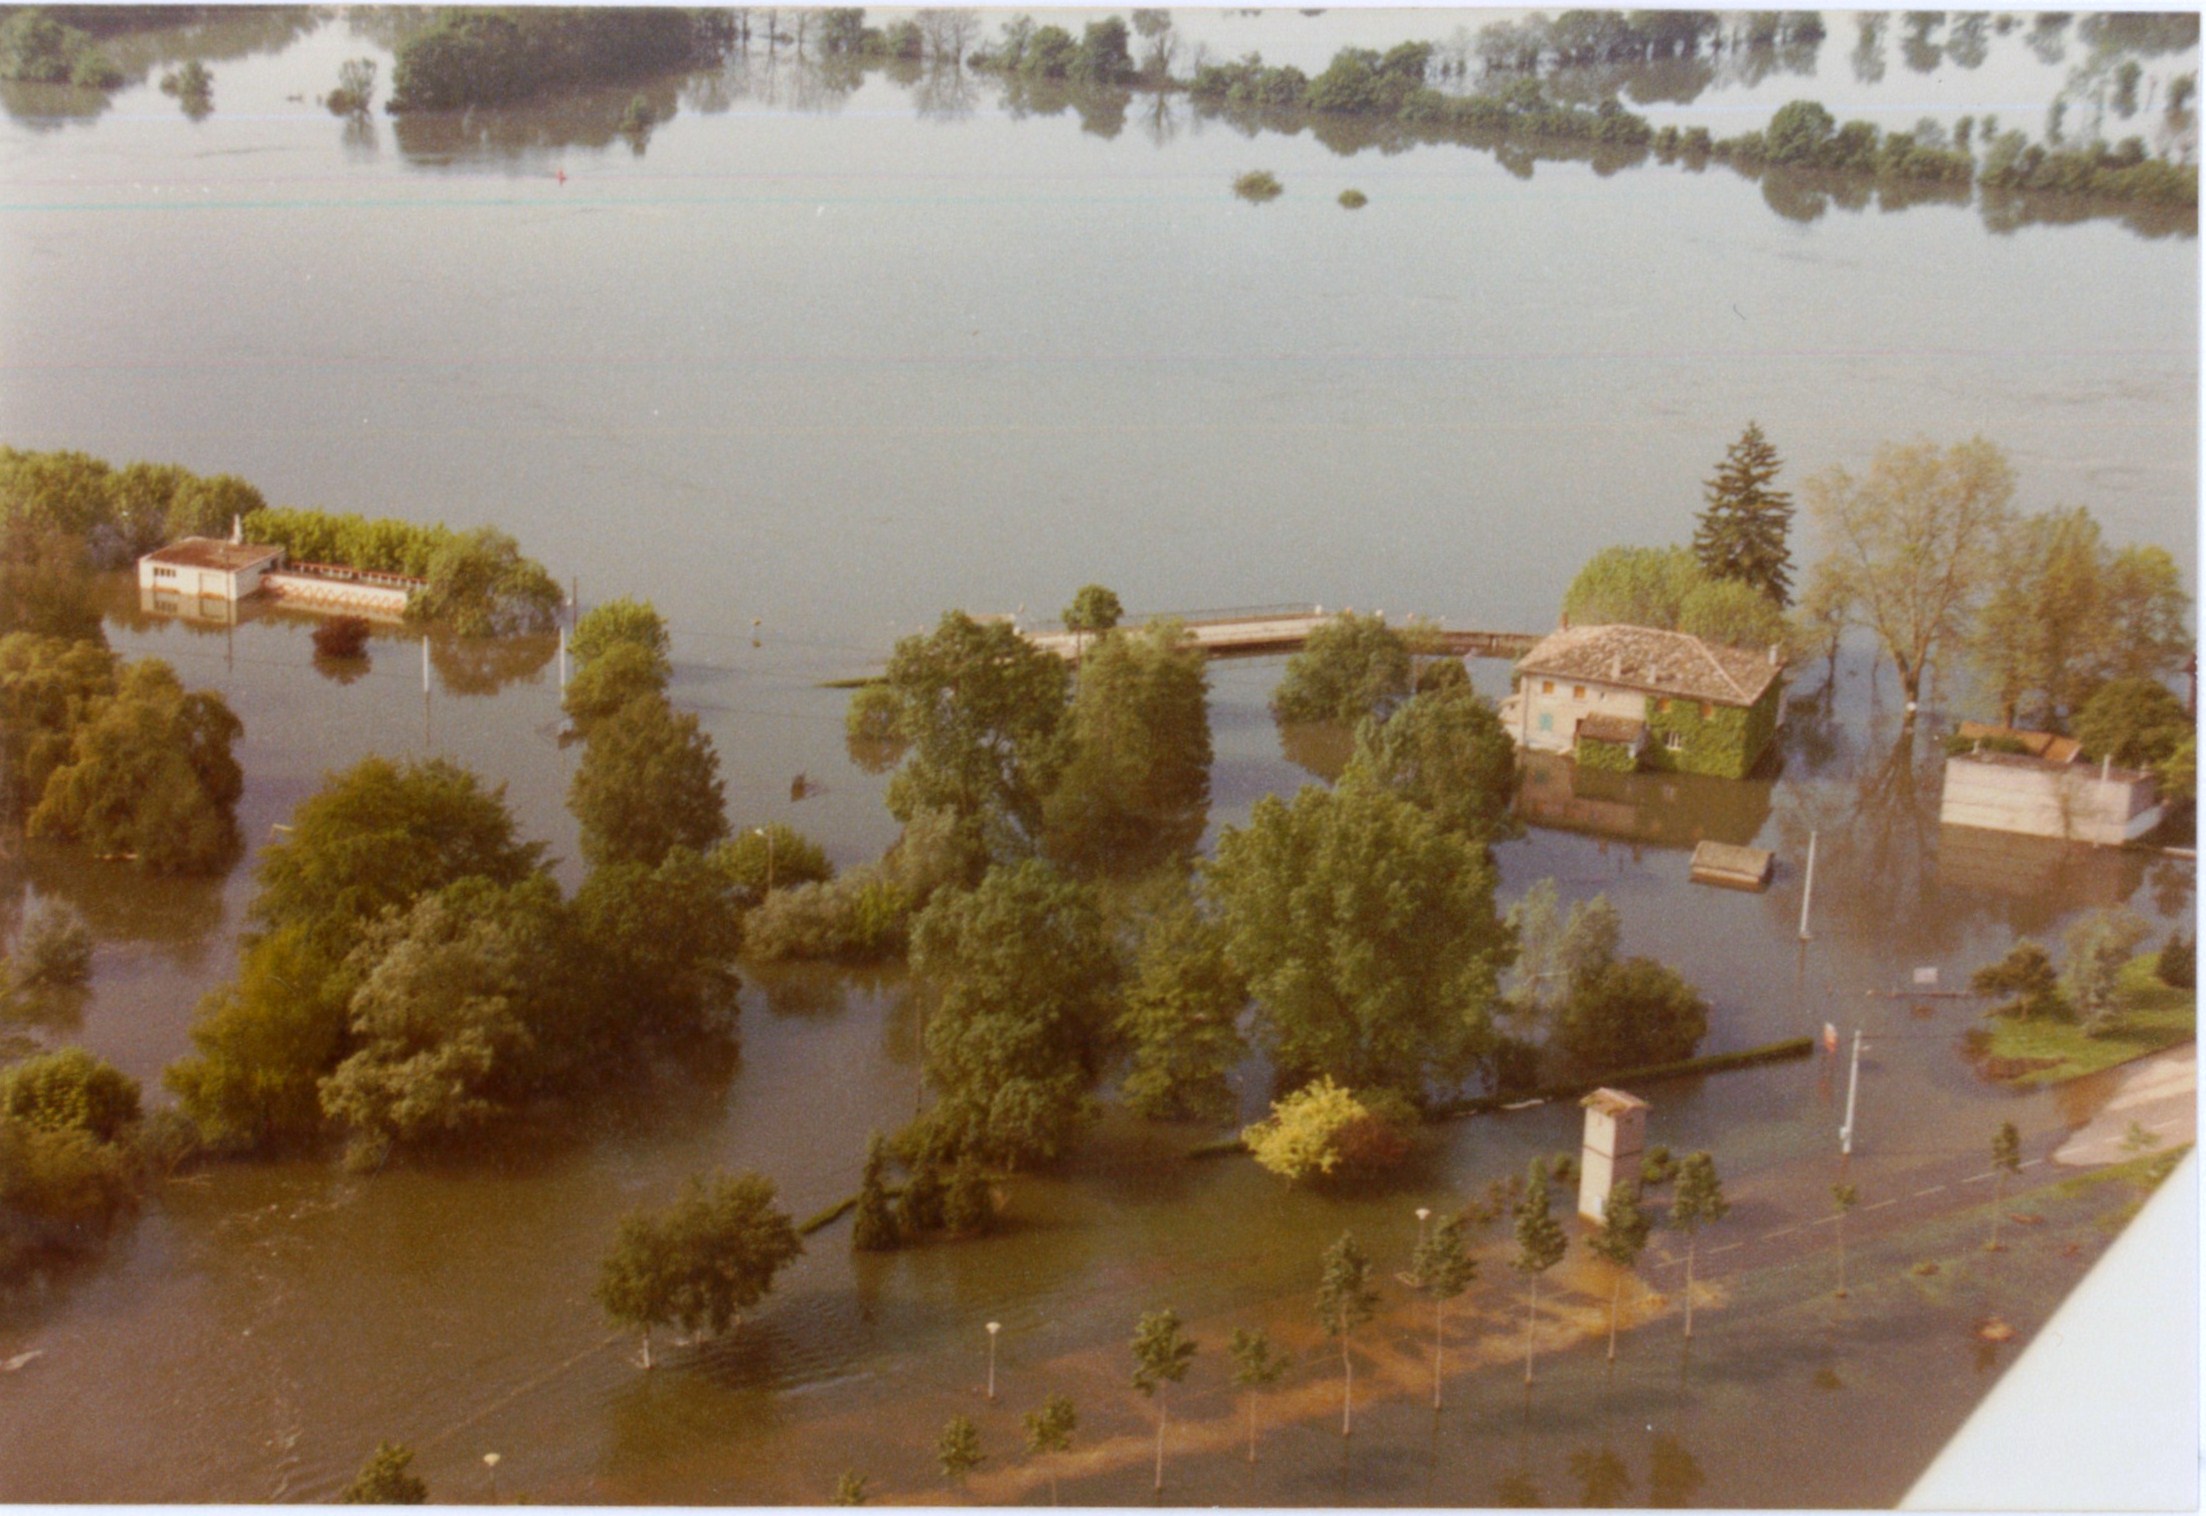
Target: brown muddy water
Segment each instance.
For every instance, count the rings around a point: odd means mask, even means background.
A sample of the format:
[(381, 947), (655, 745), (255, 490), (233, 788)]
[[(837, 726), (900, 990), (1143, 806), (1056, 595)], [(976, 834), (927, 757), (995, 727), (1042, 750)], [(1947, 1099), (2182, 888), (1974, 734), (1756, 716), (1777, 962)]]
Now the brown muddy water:
[[(880, 783), (845, 758), (834, 690), (948, 605), (1046, 616), (1092, 579), (1144, 610), (1308, 599), (1495, 627), (1543, 627), (1578, 562), (1602, 543), (1680, 541), (1722, 447), (1756, 418), (1799, 476), (1910, 434), (1992, 437), (2013, 455), (2025, 508), (2087, 503), (2117, 542), (2155, 541), (2196, 562), (2197, 244), (2099, 218), (1995, 233), (1972, 205), (1816, 209), (1721, 170), (1504, 163), (1455, 144), (1341, 155), (1308, 133), (1248, 135), (1175, 102), (1010, 107), (985, 79), (834, 81), (784, 56), (651, 87), (678, 108), (638, 154), (611, 130), (629, 89), (452, 121), (345, 125), (312, 104), (346, 57), (389, 59), (389, 15), (234, 14), (117, 43), (128, 68), (208, 58), (217, 109), (192, 123), (147, 80), (112, 96), (0, 88), (0, 440), (244, 474), (282, 503), (506, 526), (588, 601), (648, 595), (674, 624), (677, 695), (720, 744), (735, 825), (788, 820), (850, 864), (891, 840)], [(802, 1215), (852, 1189), (866, 1132), (909, 1115), (914, 1030), (895, 974), (749, 973), (740, 1071), (725, 1093), (619, 1113), (563, 1147), (361, 1178), (309, 1163), (215, 1168), (163, 1192), (108, 1258), (1, 1316), (0, 1435), (0, 1499), (327, 1499), (380, 1439), (407, 1441), (439, 1498), (522, 1494), (546, 1500), (817, 1501), (852, 1467), (890, 1496), (944, 1494), (930, 1451), (948, 1415), (974, 1411), (992, 1453), (973, 1498), (1047, 1498), (1015, 1478), (1019, 1412), (1069, 1387), (1097, 1464), (1067, 1471), (1068, 1500), (1146, 1501), (1146, 1408), (1123, 1385), (1122, 1345), (1142, 1310), (1173, 1305), (1203, 1341), (1167, 1499), (1271, 1503), (1560, 1501), (1612, 1493), (1657, 1503), (1870, 1504), (1893, 1501), (2004, 1364), (1968, 1342), (1972, 1302), (1909, 1287), (1833, 1338), (1807, 1306), (1821, 1253), (1707, 1274), (1712, 1294), (1688, 1365), (1667, 1316), (1631, 1336), (1613, 1381), (1595, 1345), (1545, 1355), (1529, 1410), (1509, 1357), (1513, 1287), (1497, 1256), (1467, 1302), (1447, 1412), (1420, 1409), (1413, 1322), (1373, 1330), (1370, 1406), (1345, 1459), (1306, 1302), (1322, 1247), (1350, 1226), (1389, 1270), (1405, 1266), (1417, 1204), (1441, 1205), (1574, 1140), (1567, 1107), (1452, 1124), (1395, 1188), (1354, 1201), (1288, 1193), (1244, 1161), (1186, 1162), (1199, 1133), (1108, 1121), (1076, 1164), (1016, 1183), (999, 1237), (855, 1263), (831, 1228), (740, 1336), (641, 1375), (587, 1298), (616, 1217), (713, 1165), (762, 1169)], [(1621, 907), (1628, 948), (1674, 961), (1715, 1003), (1710, 1050), (1865, 1024), (1860, 1187), (1978, 1155), (2001, 1118), (2047, 1144), (2077, 1113), (1984, 1085), (1957, 1049), (1966, 1006), (1884, 998), (1924, 965), (1955, 983), (2019, 932), (2056, 935), (2077, 911), (2125, 900), (2160, 921), (2191, 914), (2190, 867), (1939, 835), (1935, 745), (1902, 729), (1892, 682), (1855, 649), (1826, 701), (1803, 668), (1780, 774), (1737, 785), (1533, 775), (1528, 836), (1499, 850), (1507, 895), (1545, 876)], [(245, 721), (243, 829), (257, 846), (327, 772), (370, 752), (442, 753), (504, 783), (526, 829), (574, 855), (550, 650), (432, 648), (392, 634), (356, 681), (320, 676), (301, 619), (260, 615), (217, 629), (144, 616), (117, 585), (110, 638), (223, 692)], [(39, 1035), (85, 1043), (150, 1083), (181, 1050), (194, 1001), (229, 972), (250, 878), (157, 884), (42, 850), (9, 885), (77, 903), (101, 937), (82, 1017)], [(1652, 112), (1733, 131), (1799, 93), (1890, 124), (1990, 110), (2032, 128), (2081, 66), (1997, 33), (1979, 66), (1890, 53), (1872, 79), (1848, 15), (1802, 68), (1640, 80)], [(1840, 1094), (1820, 1060), (1654, 1089), (1653, 1141), (1716, 1150), (1750, 1227), (1821, 1207)], [(1214, 666), (1214, 828), (1310, 778), (1264, 710), (1277, 659)], [(1445, 35), (1485, 13), (1179, 13), (1191, 38), (1312, 68), (1343, 43)], [(1222, 1339), (1256, 1320), (1307, 1348), (1253, 1471), (1233, 1453)], [(1779, 883), (1762, 897), (1688, 887), (1685, 852), (1700, 835), (1776, 848)], [(2026, 1338), (2096, 1253), (2045, 1240), (2001, 1287)], [(1796, 941), (1807, 830), (1820, 832), (1813, 943)], [(1264, 166), (1289, 188), (1269, 207), (1233, 200), (1232, 177)], [(1003, 1399), (979, 1401), (988, 1319), (1002, 1322)], [(2158, 90), (2197, 54), (2143, 60)]]

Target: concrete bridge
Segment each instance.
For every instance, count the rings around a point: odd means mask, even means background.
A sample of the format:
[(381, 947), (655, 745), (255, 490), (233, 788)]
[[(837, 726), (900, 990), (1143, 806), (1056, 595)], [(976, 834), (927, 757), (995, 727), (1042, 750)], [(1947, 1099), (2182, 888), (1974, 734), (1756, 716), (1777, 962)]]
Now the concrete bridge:
[[(1165, 619), (1180, 619), (1192, 641), (1210, 658), (1267, 655), (1300, 651), (1312, 631), (1344, 612), (1328, 612), (1320, 605), (1302, 604), (1201, 612), (1149, 615), (1121, 624), (1130, 628)], [(1454, 655), (1516, 660), (1538, 642), (1540, 634), (1439, 627), (1435, 629), (1439, 649)], [(1023, 633), (1038, 647), (1076, 661), (1096, 635), (1054, 628)]]

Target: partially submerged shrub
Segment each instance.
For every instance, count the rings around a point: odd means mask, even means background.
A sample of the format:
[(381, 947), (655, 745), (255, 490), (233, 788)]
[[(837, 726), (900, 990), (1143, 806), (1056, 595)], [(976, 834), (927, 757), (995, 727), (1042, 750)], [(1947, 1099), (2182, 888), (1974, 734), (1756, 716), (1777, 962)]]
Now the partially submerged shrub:
[(317, 626), (311, 636), (316, 657), (338, 660), (358, 659), (364, 655), (371, 629), (369, 622), (360, 616), (342, 615), (330, 619)]
[(1342, 192), (1337, 201), (1344, 208), (1353, 210), (1362, 208), (1368, 204), (1368, 197), (1359, 189), (1351, 188)]
[(1294, 1182), (1347, 1176), (1389, 1168), (1408, 1156), (1418, 1117), (1408, 1102), (1390, 1091), (1352, 1092), (1326, 1076), (1274, 1103), (1270, 1117), (1243, 1130), (1242, 1139), (1260, 1165)]
[(0, 976), (0, 988), (35, 989), (77, 988), (88, 981), (94, 944), (92, 934), (81, 916), (66, 905), (45, 902), (30, 917), (22, 929), (5, 976)]
[(1233, 191), (1236, 196), (1254, 204), (1267, 203), (1280, 197), (1283, 193), (1283, 187), (1278, 179), (1269, 171), (1257, 170), (1243, 173), (1234, 180)]

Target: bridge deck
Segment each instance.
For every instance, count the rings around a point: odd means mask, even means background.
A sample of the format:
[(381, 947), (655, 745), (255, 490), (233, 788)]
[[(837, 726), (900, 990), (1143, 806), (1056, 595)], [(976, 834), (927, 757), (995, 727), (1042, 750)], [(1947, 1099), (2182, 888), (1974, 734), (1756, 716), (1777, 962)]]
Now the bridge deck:
[[(1301, 650), (1314, 629), (1335, 617), (1315, 610), (1305, 613), (1296, 613), (1182, 618), (1190, 638), (1210, 657), (1252, 656)], [(1453, 655), (1515, 659), (1524, 655), (1539, 639), (1538, 634), (1446, 628), (1437, 629), (1441, 647)], [(1069, 659), (1077, 659), (1094, 635), (1058, 630), (1026, 633), (1036, 646)]]

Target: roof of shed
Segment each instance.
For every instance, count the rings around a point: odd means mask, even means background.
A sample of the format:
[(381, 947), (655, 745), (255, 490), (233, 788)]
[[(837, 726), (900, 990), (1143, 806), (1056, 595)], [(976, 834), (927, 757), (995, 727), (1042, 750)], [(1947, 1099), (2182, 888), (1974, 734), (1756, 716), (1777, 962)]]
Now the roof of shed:
[(253, 567), (279, 557), (284, 550), (278, 545), (234, 543), (221, 539), (191, 536), (155, 550), (145, 557), (158, 564), (227, 572), (235, 572)]

